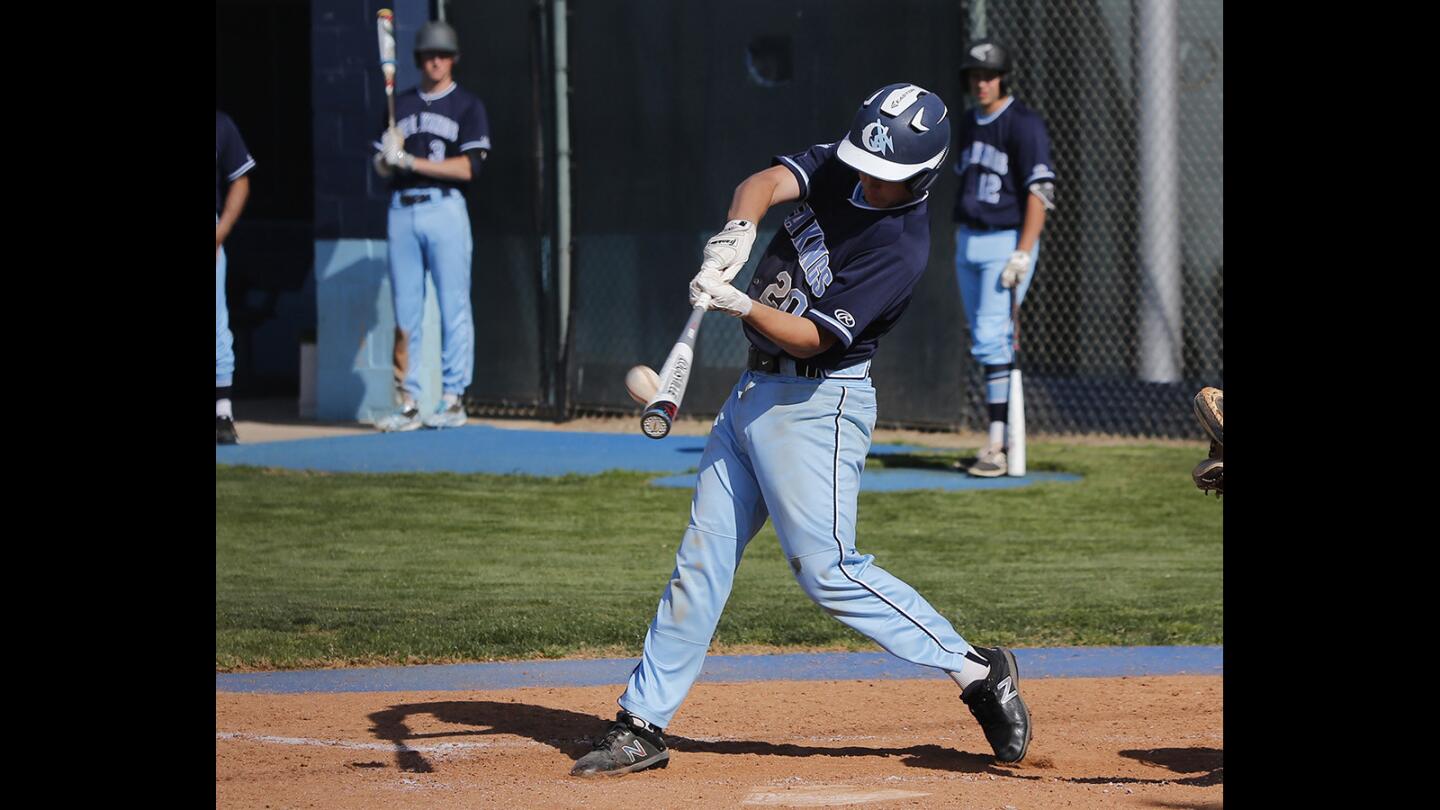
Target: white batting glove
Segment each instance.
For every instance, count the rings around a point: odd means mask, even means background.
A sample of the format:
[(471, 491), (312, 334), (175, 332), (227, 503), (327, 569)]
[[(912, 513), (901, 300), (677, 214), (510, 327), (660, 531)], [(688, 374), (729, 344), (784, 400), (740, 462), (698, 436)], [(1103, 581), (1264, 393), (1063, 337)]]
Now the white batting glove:
[(386, 153), (398, 150), (403, 152), (404, 146), (404, 139), (397, 127), (391, 127), (384, 132), (381, 139), (381, 152)]
[(372, 161), (376, 172), (381, 177), (387, 178), (391, 177), (394, 171), (391, 166), (387, 163), (385, 154), (381, 152), (374, 153)]
[(710, 270), (716, 271), (720, 276), (721, 282), (727, 284), (735, 278), (748, 260), (756, 235), (755, 223), (745, 220), (732, 220), (727, 223), (722, 231), (709, 239), (705, 245), (701, 271)]
[(406, 152), (402, 149), (397, 149), (385, 152), (384, 160), (389, 166), (407, 171), (413, 171), (415, 160), (414, 156)]
[(689, 285), (689, 300), (692, 308), (701, 306), (701, 300), (709, 297), (705, 290), (705, 286), (718, 286), (726, 283), (720, 273), (716, 271), (702, 268), (700, 272), (692, 279)]
[(1031, 267), (1032, 260), (1030, 252), (1018, 250), (1013, 253), (1002, 272), (1000, 280), (1001, 286), (1008, 289), (1017, 287), (1024, 279)]
[(740, 290), (727, 283), (713, 284), (707, 282), (702, 283), (702, 291), (704, 295), (708, 295), (710, 300), (707, 305), (708, 311), (719, 311), (738, 318), (742, 318), (750, 312), (754, 303), (750, 297)]

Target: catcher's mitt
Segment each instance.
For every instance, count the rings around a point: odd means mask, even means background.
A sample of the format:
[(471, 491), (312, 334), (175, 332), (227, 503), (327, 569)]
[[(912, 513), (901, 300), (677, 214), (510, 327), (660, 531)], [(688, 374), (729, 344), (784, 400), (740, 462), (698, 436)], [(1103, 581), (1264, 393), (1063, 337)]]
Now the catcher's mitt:
[(1206, 493), (1213, 491), (1220, 497), (1223, 493), (1223, 393), (1221, 389), (1206, 386), (1194, 397), (1193, 408), (1197, 419), (1211, 440), (1209, 456), (1194, 468), (1192, 477), (1197, 487)]

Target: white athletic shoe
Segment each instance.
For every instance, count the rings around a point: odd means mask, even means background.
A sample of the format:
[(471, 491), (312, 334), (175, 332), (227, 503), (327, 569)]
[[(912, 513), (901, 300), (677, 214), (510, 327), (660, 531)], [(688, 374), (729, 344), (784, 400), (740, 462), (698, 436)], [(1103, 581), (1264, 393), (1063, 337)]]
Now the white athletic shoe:
[(1006, 455), (1001, 447), (990, 446), (982, 450), (975, 464), (966, 469), (970, 475), (980, 477), (998, 477), (1006, 475), (1008, 470), (1008, 463)]
[(436, 429), (462, 427), (466, 425), (468, 417), (462, 402), (457, 401), (449, 407), (445, 406), (443, 400), (438, 411), (425, 417), (423, 422), (426, 427)]
[(386, 416), (375, 423), (378, 429), (385, 432), (399, 432), (416, 430), (423, 425), (418, 407), (413, 403), (406, 403), (404, 407), (400, 412)]

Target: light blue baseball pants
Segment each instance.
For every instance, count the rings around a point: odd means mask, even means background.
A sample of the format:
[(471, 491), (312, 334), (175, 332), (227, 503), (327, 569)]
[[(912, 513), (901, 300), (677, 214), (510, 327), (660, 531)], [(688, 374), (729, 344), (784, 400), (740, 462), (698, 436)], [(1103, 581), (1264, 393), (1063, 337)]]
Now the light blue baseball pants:
[(216, 388), (232, 386), (235, 363), (233, 351), (233, 336), (229, 326), (225, 286), (227, 264), (226, 255), (222, 246), (217, 256), (216, 263)]
[(400, 192), (393, 192), (388, 218), (388, 246), (389, 270), (396, 323), (408, 345), (407, 364), (403, 382), (404, 392), (417, 402), (422, 396), (421, 372), (425, 281), (427, 267), (433, 277), (438, 297), (442, 331), (442, 393), (461, 395), (472, 382), (475, 353), (474, 327), (470, 295), (471, 266), (473, 243), (467, 208), (463, 197), (455, 194), (442, 195), (439, 190), (413, 189), (402, 192), (406, 195), (430, 194), (433, 200), (408, 206), (400, 205)]
[[(956, 256), (957, 278), (965, 314), (971, 333), (971, 353), (982, 365), (1000, 365), (1013, 363), (1013, 327), (1010, 308), (1010, 291), (999, 284), (1001, 273), (1018, 244), (1019, 231), (1014, 229), (988, 232), (973, 231), (961, 226), (956, 228)], [(1036, 274), (1041, 242), (1037, 240), (1033, 249), (1031, 270), (1017, 287), (1017, 298), (1022, 304), (1026, 293)]]
[(873, 555), (860, 555), (855, 544), (857, 495), (877, 413), (875, 391), (868, 378), (817, 380), (747, 371), (732, 391), (714, 425), (700, 463), (689, 523), (677, 553), (676, 566), (644, 641), (643, 655), (618, 703), (622, 708), (661, 728), (668, 725), (699, 674), (745, 548), (769, 516), (799, 585), (825, 612), (872, 639), (894, 655), (917, 664), (958, 672), (970, 645), (914, 589), (873, 563)]

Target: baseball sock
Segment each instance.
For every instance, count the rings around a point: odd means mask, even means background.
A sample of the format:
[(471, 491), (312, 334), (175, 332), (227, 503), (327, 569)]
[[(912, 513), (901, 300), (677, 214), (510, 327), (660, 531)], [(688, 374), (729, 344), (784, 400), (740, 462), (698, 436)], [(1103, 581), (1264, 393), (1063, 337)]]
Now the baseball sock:
[[(991, 447), (1004, 447), (1006, 435), (1006, 423), (1003, 417), (995, 420), (993, 411), (996, 406), (992, 406), (991, 421), (989, 427), (989, 442)], [(1007, 403), (1000, 403), (999, 408), (1003, 410), (1009, 407)]]
[(990, 420), (989, 433), (990, 447), (1004, 447), (1006, 435), (1006, 420), (1008, 416), (1008, 404), (1011, 363), (993, 365), (989, 364), (984, 366), (986, 381), (986, 398)]
[(459, 395), (452, 393), (445, 393), (443, 396), (443, 400), (444, 404), (447, 408), (455, 404), (459, 401)]
[(216, 415), (225, 417), (233, 420), (232, 404), (229, 395), (231, 390), (230, 386), (216, 387)]
[(967, 653), (964, 659), (960, 670), (947, 672), (951, 678), (960, 686), (962, 690), (977, 681), (983, 681), (989, 676), (990, 668), (989, 663), (980, 663), (975, 660), (981, 657), (972, 648), (971, 652)]

